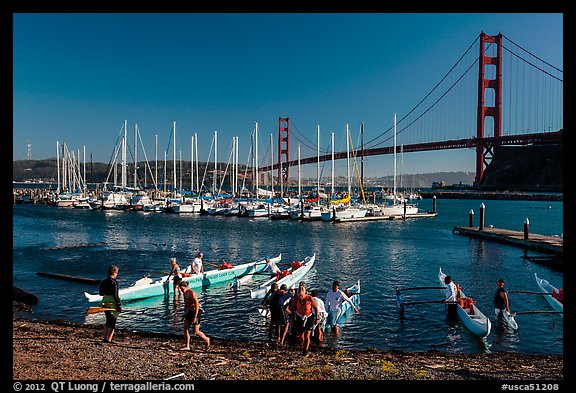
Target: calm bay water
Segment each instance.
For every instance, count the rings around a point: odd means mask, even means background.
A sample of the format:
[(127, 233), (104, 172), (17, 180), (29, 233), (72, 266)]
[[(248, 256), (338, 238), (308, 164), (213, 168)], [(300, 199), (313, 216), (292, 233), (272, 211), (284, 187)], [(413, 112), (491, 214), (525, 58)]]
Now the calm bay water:
[[(460, 323), (453, 325), (446, 322), (443, 305), (430, 303), (407, 308), (403, 319), (396, 309), (394, 289), (416, 286), (436, 286), (439, 267), (455, 279), (467, 295), (479, 301), (477, 306), (494, 321), (492, 301), (497, 278), (504, 278), (507, 289), (537, 291), (533, 273), (559, 287), (563, 286), (563, 272), (524, 259), (522, 249), (502, 244), (486, 242), (452, 234), (455, 225), (468, 225), (468, 213), (474, 209), (477, 224), (480, 202), (486, 204), (485, 225), (522, 231), (524, 218), (530, 218), (530, 232), (548, 235), (563, 235), (563, 204), (559, 202), (515, 201), (437, 200), (438, 217), (407, 220), (340, 224), (234, 217), (62, 209), (39, 205), (13, 205), (13, 284), (38, 295), (39, 303), (27, 317), (54, 320), (59, 319), (97, 325), (104, 324), (104, 314), (85, 315), (86, 308), (98, 303), (88, 303), (82, 292), (97, 293), (98, 286), (43, 277), (34, 274), (39, 271), (103, 279), (108, 265), (115, 262), (120, 268), (119, 281), (121, 288), (129, 285), (147, 273), (169, 271), (171, 257), (176, 256), (181, 266), (186, 265), (200, 249), (206, 262), (218, 263), (223, 259), (235, 265), (282, 253), (282, 261), (302, 260), (316, 252), (316, 264), (305, 278), (309, 288), (317, 289), (323, 299), (333, 279), (339, 279), (345, 287), (361, 280), (363, 294), (361, 298), (360, 314), (348, 316), (338, 338), (327, 335), (325, 345), (347, 348), (375, 348), (389, 350), (423, 351), (433, 349), (448, 352), (475, 353), (506, 351), (525, 354), (559, 354), (563, 352), (563, 320), (560, 315), (548, 314), (517, 315), (519, 330), (513, 333), (493, 323), (493, 332), (485, 339), (475, 337)], [(204, 309), (202, 330), (210, 336), (233, 339), (267, 341), (267, 321), (257, 313), (259, 300), (250, 299), (249, 288), (263, 280), (256, 279), (244, 287), (233, 289), (228, 284), (197, 290)], [(117, 327), (124, 328), (182, 334), (182, 302), (162, 296), (124, 303), (124, 309), (145, 312), (120, 315)], [(510, 294), (512, 311), (551, 310), (541, 295)], [(439, 290), (405, 292), (405, 301), (441, 299), (442, 295)], [(105, 242), (104, 246), (43, 250), (47, 248)], [(432, 210), (432, 200), (419, 201), (420, 209)], [(543, 255), (530, 251), (529, 255)]]

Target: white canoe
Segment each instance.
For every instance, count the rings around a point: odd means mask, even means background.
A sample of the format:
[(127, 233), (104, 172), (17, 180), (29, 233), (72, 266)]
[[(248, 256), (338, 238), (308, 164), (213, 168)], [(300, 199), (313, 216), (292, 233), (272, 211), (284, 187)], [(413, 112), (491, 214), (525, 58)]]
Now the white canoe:
[[(258, 261), (242, 264), (230, 269), (220, 270), (216, 269), (205, 272), (202, 274), (194, 274), (188, 277), (184, 277), (183, 280), (188, 282), (190, 288), (196, 288), (205, 287), (230, 281), (248, 274), (256, 273), (262, 271), (265, 266), (265, 258)], [(139, 280), (130, 287), (119, 290), (119, 296), (122, 301), (126, 301), (145, 298), (173, 293), (173, 276), (164, 276), (157, 280)], [(91, 294), (84, 292), (85, 297), (91, 302), (98, 302), (102, 300), (102, 296), (95, 294)], [(281, 259), (281, 253), (279, 256), (271, 259), (278, 263)]]
[[(502, 319), (501, 319), (503, 323), (514, 330), (518, 330), (518, 325), (514, 317), (514, 315), (504, 310), (503, 309)], [(499, 309), (495, 309), (495, 312), (496, 318), (500, 318)]]
[(252, 299), (259, 299), (264, 298), (267, 293), (274, 282), (277, 282), (279, 287), (283, 284), (286, 284), (287, 288), (289, 289), (293, 287), (306, 275), (313, 265), (315, 261), (315, 253), (311, 256), (307, 256), (304, 260), (303, 265), (299, 268), (296, 271), (292, 272), (292, 267), (287, 270), (291, 273), (277, 281), (275, 277), (272, 278), (259, 286), (255, 289), (250, 289), (250, 295)]
[[(551, 285), (547, 280), (539, 278), (535, 272), (534, 276), (537, 284), (539, 288), (542, 292), (550, 293), (550, 294), (554, 293), (558, 293), (558, 289)], [(550, 304), (555, 311), (563, 312), (563, 303), (559, 302), (557, 299), (550, 295), (544, 295), (545, 300)]]
[[(474, 334), (480, 337), (484, 337), (488, 336), (491, 330), (491, 324), (490, 319), (483, 314), (474, 304), (472, 305), (473, 311), (473, 315), (470, 315), (468, 311), (464, 309), (458, 304), (457, 313), (459, 318), (466, 327)], [(446, 275), (443, 273), (440, 267), (438, 277), (441, 285), (445, 287), (444, 279)], [(467, 298), (461, 290), (459, 295), (463, 298)]]

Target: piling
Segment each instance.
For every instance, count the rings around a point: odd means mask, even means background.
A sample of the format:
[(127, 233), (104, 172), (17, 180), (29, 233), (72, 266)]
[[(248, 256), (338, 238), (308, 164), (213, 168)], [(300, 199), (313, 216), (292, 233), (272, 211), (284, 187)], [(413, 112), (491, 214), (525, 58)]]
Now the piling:
[(436, 213), (437, 210), (435, 209), (437, 208), (436, 205), (436, 196), (434, 195), (432, 199), (433, 199), (433, 207), (432, 212), (435, 213)]
[(406, 218), (406, 208), (407, 210), (406, 200), (404, 200), (403, 205), (403, 219), (405, 222)]
[(480, 210), (479, 225), (479, 229), (480, 231), (484, 230), (484, 226), (485, 210), (485, 205), (482, 203), (480, 206)]
[(524, 240), (528, 240), (529, 236), (529, 220), (527, 217), (524, 222), (524, 231), (523, 236)]
[(473, 209), (471, 209), (469, 215), (469, 227), (474, 227), (473, 222), (474, 224), (474, 213)]

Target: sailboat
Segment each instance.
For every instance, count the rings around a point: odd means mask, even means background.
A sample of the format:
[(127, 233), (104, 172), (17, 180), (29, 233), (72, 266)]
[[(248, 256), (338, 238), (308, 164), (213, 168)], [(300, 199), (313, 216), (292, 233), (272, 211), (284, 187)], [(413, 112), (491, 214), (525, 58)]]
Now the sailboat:
[[(335, 219), (364, 218), (367, 213), (367, 208), (360, 206), (355, 206), (351, 204), (351, 186), (350, 163), (350, 151), (349, 144), (350, 136), (348, 124), (346, 125), (347, 135), (347, 175), (348, 193), (347, 197), (337, 202), (344, 202), (338, 206), (333, 207), (327, 211), (322, 212), (321, 216), (323, 221), (329, 221)], [(330, 203), (334, 204), (334, 200)]]
[[(396, 186), (396, 112), (394, 115), (394, 165), (393, 188), (393, 192), (392, 196), (393, 204), (391, 205), (382, 205), (380, 211), (382, 216), (390, 216), (388, 217), (409, 215), (418, 213), (418, 208), (414, 205), (410, 205), (406, 204), (404, 200), (398, 196)], [(402, 199), (403, 203), (399, 203)]]

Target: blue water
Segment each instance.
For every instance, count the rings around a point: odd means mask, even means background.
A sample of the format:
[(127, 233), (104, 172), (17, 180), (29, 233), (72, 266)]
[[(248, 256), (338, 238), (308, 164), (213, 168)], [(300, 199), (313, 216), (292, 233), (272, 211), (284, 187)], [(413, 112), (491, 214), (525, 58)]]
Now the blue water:
[[(316, 253), (316, 264), (305, 278), (309, 288), (317, 289), (323, 298), (334, 279), (339, 279), (344, 287), (361, 280), (362, 290), (360, 313), (348, 315), (338, 338), (326, 334), (325, 345), (346, 348), (375, 348), (386, 350), (424, 351), (434, 349), (446, 352), (481, 353), (505, 351), (524, 354), (563, 354), (563, 316), (552, 314), (517, 315), (518, 331), (510, 331), (494, 322), (491, 335), (484, 339), (473, 336), (460, 322), (454, 325), (446, 322), (442, 304), (429, 304), (407, 307), (403, 319), (398, 313), (395, 301), (395, 287), (436, 286), (439, 267), (459, 283), (466, 294), (478, 301), (477, 306), (494, 321), (492, 301), (497, 278), (504, 278), (507, 289), (537, 291), (533, 273), (562, 288), (563, 272), (522, 258), (524, 250), (512, 246), (473, 239), (451, 233), (455, 225), (467, 226), (470, 209), (475, 211), (477, 224), (480, 202), (485, 204), (485, 225), (522, 231), (525, 218), (530, 219), (530, 232), (548, 235), (563, 235), (563, 202), (452, 200), (437, 200), (438, 217), (407, 220), (333, 224), (324, 222), (306, 222), (230, 217), (68, 209), (39, 205), (13, 205), (13, 284), (38, 295), (39, 301), (28, 317), (102, 325), (104, 314), (85, 315), (86, 308), (98, 304), (87, 302), (82, 292), (97, 293), (97, 286), (35, 275), (40, 271), (103, 279), (109, 264), (114, 263), (120, 267), (119, 282), (121, 287), (129, 285), (147, 273), (169, 271), (169, 258), (175, 255), (183, 266), (200, 250), (204, 252), (204, 261), (218, 263), (223, 259), (235, 265), (282, 253), (284, 263)], [(267, 337), (266, 320), (257, 313), (259, 301), (250, 298), (249, 289), (263, 279), (256, 279), (247, 286), (235, 289), (222, 285), (197, 291), (205, 311), (201, 328), (207, 335), (222, 338), (265, 341)], [(150, 331), (182, 334), (182, 302), (161, 296), (124, 304), (124, 309), (144, 312), (122, 314), (116, 327)], [(552, 310), (541, 295), (510, 294), (511, 311)], [(440, 290), (404, 292), (405, 301), (442, 299)], [(104, 242), (105, 246), (42, 250), (46, 248)], [(426, 212), (432, 209), (432, 200), (421, 200), (418, 205)], [(529, 255), (544, 255), (530, 251)]]

